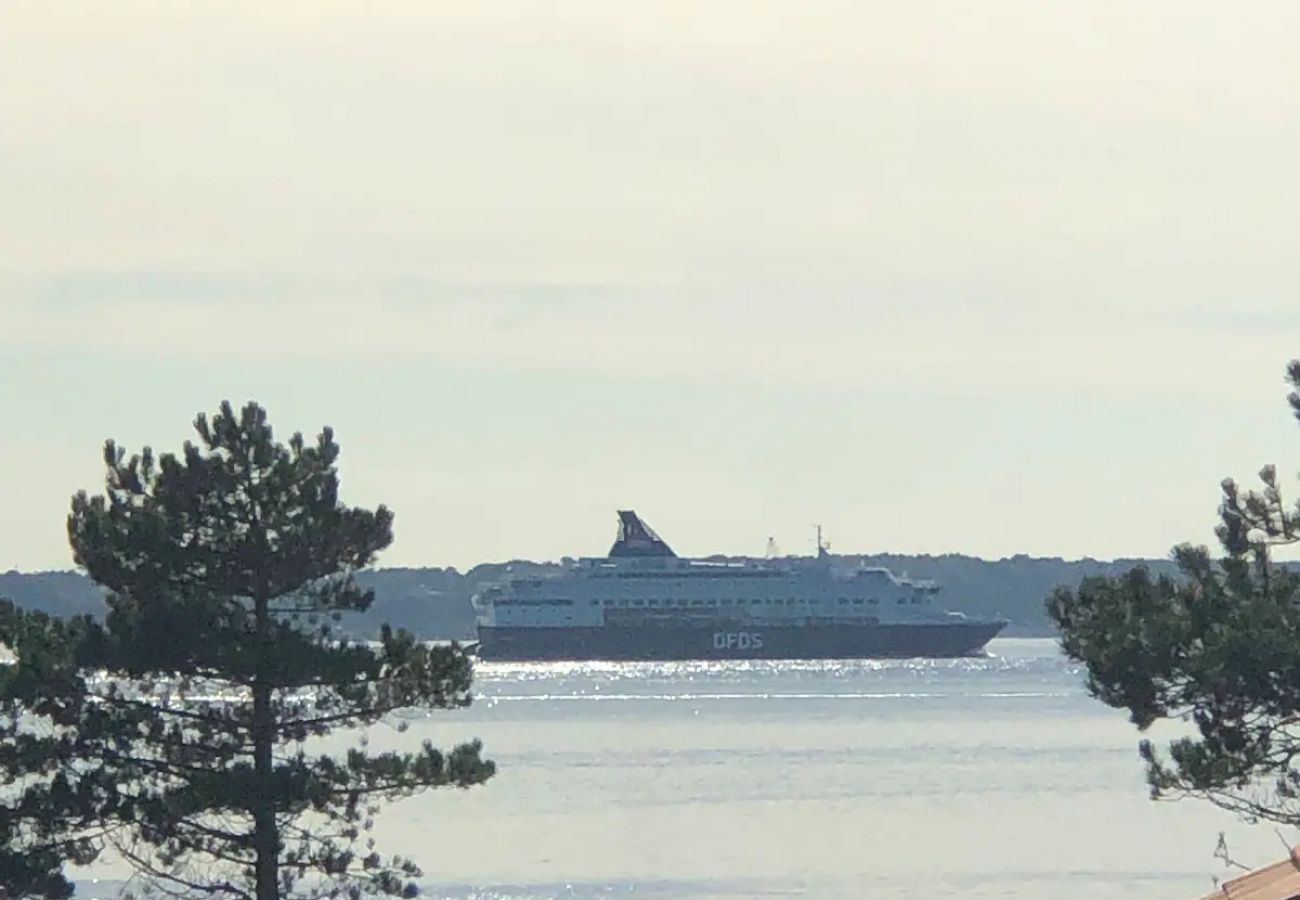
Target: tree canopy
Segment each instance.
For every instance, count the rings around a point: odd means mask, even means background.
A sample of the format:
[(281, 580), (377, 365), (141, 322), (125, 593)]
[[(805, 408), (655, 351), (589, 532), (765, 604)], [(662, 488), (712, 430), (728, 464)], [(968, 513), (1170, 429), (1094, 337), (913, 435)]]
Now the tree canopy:
[[(76, 494), (67, 524), (76, 562), (110, 593), (106, 622), (41, 620), (12, 610), (0, 623), (0, 641), (13, 647), (18, 660), (0, 686), (16, 741), (11, 764), (30, 784), (13, 810), (63, 789), (81, 805), (69, 809), (99, 833), (69, 832), (70, 816), (30, 817), (22, 827), (32, 844), (90, 854), (107, 843), (159, 894), (243, 900), (417, 895), (415, 861), (382, 857), (367, 834), (380, 803), (438, 786), (479, 785), (495, 772), (476, 740), (443, 753), (427, 742), (411, 753), (369, 753), (362, 730), (405, 708), (453, 708), (468, 705), (472, 662), (458, 645), (431, 647), (385, 627), (375, 644), (355, 642), (333, 630), (340, 617), (365, 610), (374, 599), (353, 577), (392, 541), (392, 515), (383, 505), (373, 511), (345, 506), (338, 500), (337, 443), (327, 427), (312, 445), (295, 433), (285, 445), (275, 441), (264, 410), (251, 402), (237, 414), (227, 402), (211, 420), (201, 414), (194, 423), (199, 441), (186, 443), (180, 455), (127, 454), (111, 440), (105, 446), (106, 491), (101, 495)], [(354, 734), (359, 744), (340, 756), (311, 752), (317, 740), (339, 729)], [(17, 755), (28, 739), (61, 762), (57, 774)]]
[(35, 897), (57, 900), (71, 896), (74, 888), (63, 873), (64, 862), (88, 862), (95, 856), (104, 837), (114, 827), (106, 815), (113, 786), (103, 771), (76, 771), (78, 742), (67, 727), (76, 721), (75, 705), (86, 690), (84, 680), (76, 665), (76, 649), (92, 626), (86, 619), (64, 621), (39, 612), (22, 612), (9, 601), (0, 599), (0, 641), (14, 656), (0, 665), (0, 784), (5, 786), (0, 802), (0, 882), (12, 898)]
[[(1154, 577), (1141, 566), (1119, 577), (1085, 579), (1077, 590), (1058, 589), (1048, 601), (1049, 617), (1058, 625), (1065, 654), (1086, 665), (1089, 690), (1106, 704), (1129, 711), (1132, 722), (1143, 731), (1162, 719), (1190, 723), (1194, 733), (1171, 742), (1164, 753), (1148, 739), (1139, 744), (1153, 797), (1196, 796), (1249, 818), (1300, 826), (1300, 574), (1275, 560), (1277, 547), (1300, 543), (1300, 503), (1287, 502), (1274, 465), (1260, 470), (1261, 489), (1246, 492), (1230, 479), (1223, 482), (1217, 536), (1223, 552), (1215, 559), (1206, 547), (1183, 544), (1173, 549), (1177, 575)], [(1300, 422), (1300, 362), (1288, 365), (1289, 405)]]

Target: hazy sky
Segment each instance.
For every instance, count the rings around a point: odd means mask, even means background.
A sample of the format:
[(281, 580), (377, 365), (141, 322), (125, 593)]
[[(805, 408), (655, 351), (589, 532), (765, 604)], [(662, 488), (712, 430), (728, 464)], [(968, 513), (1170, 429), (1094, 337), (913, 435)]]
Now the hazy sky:
[(1112, 556), (1162, 554), (1179, 539), (1208, 540), (1222, 476), (1247, 478), (1268, 460), (1294, 472), (1300, 435), (1284, 404), (1283, 365), (1300, 352), (1300, 4), (1192, 2), (594, 2), (29, 2), (5, 0), (0, 18), (0, 570), (69, 567), (63, 522), (71, 492), (101, 485), (101, 441), (177, 449), (195, 412), (255, 397), (283, 435), (337, 428), (345, 501), (394, 507), (397, 538), (383, 565), (451, 564), (604, 552), (619, 508), (636, 507), (681, 553), (762, 552), (768, 534), (787, 552), (811, 552), (813, 522), (822, 522), (837, 550)]

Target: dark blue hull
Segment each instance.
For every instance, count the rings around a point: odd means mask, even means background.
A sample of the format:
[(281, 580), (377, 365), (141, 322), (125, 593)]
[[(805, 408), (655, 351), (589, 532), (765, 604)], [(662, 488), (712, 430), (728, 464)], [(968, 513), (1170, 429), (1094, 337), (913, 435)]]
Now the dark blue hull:
[(957, 621), (952, 623), (859, 625), (854, 624), (744, 627), (732, 624), (704, 627), (654, 627), (618, 626), (553, 628), (480, 626), (477, 652), (480, 659), (509, 661), (590, 660), (632, 661), (716, 659), (808, 659), (954, 657), (977, 655), (1006, 623)]

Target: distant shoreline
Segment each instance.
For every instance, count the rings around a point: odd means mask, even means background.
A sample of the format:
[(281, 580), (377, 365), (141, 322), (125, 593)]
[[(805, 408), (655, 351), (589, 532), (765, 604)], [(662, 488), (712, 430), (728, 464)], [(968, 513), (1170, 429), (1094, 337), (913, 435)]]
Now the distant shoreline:
[[(1071, 560), (1020, 555), (992, 560), (958, 554), (832, 554), (841, 565), (881, 566), (915, 579), (931, 580), (941, 585), (940, 601), (945, 607), (970, 614), (1002, 618), (1009, 622), (1003, 637), (1055, 637), (1055, 632), (1045, 614), (1045, 601), (1057, 587), (1076, 587), (1085, 576), (1118, 575), (1140, 564), (1157, 574), (1175, 574), (1173, 563), (1167, 559)], [(464, 572), (451, 567), (395, 567), (367, 570), (357, 574), (361, 586), (374, 590), (376, 601), (368, 612), (351, 616), (342, 624), (344, 631), (357, 638), (375, 637), (384, 622), (409, 631), (424, 640), (472, 640), (477, 632), (471, 597), (485, 585), (508, 576), (540, 577), (556, 571), (572, 560), (555, 562), (512, 561), (479, 564)], [(24, 607), (63, 617), (82, 615), (101, 617), (105, 611), (104, 593), (79, 573), (69, 570), (26, 573), (12, 570), (0, 574), (0, 595)], [(704, 559), (737, 561), (754, 558), (713, 555)]]

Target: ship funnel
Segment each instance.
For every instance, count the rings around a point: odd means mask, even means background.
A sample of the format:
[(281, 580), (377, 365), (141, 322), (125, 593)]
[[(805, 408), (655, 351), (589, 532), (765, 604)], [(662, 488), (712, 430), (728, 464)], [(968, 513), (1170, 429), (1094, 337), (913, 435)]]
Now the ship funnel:
[(617, 538), (610, 550), (608, 556), (625, 558), (634, 557), (676, 557), (675, 553), (633, 510), (618, 511), (619, 521), (619, 529)]

